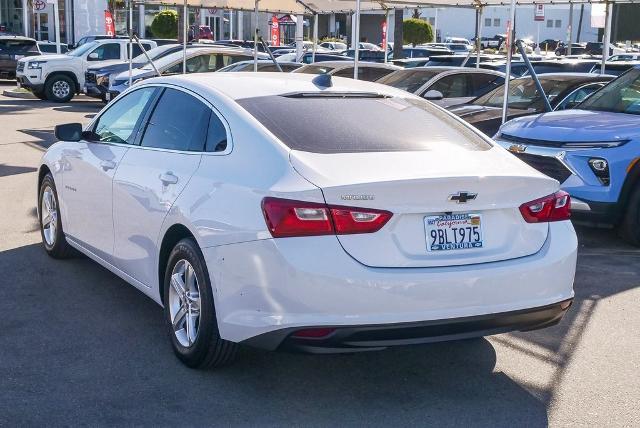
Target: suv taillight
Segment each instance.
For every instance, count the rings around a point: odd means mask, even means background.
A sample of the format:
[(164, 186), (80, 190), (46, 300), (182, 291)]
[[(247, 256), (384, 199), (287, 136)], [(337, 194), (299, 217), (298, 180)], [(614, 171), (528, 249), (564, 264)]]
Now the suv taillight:
[(568, 220), (570, 217), (570, 197), (568, 193), (562, 190), (553, 194), (522, 204), (519, 208), (525, 221), (529, 223), (535, 223)]
[(309, 202), (267, 197), (262, 200), (262, 207), (266, 223), (273, 237), (317, 236), (334, 234), (341, 235), (348, 234), (371, 233), (378, 231), (389, 221), (393, 214), (387, 211), (353, 207), (336, 206)]

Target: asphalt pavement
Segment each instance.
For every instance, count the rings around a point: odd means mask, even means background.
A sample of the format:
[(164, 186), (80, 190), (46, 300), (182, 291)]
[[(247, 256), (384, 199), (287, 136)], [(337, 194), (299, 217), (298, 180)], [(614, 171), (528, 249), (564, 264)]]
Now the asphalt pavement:
[[(561, 324), (541, 331), (498, 335), (489, 338), (391, 349), (386, 351), (343, 355), (306, 355), (243, 349), (235, 365), (214, 371), (195, 371), (182, 366), (172, 353), (163, 326), (162, 309), (131, 286), (86, 258), (59, 261), (48, 258), (41, 246), (36, 215), (36, 171), (41, 154), (53, 141), (54, 124), (88, 121), (103, 105), (82, 96), (65, 105), (0, 97), (0, 427), (81, 425), (102, 426), (204, 426), (477, 426), (500, 427), (529, 426), (637, 426), (640, 415), (640, 249), (628, 246), (610, 230), (577, 229), (580, 241), (575, 303)], [(16, 83), (0, 83), (0, 93)]]

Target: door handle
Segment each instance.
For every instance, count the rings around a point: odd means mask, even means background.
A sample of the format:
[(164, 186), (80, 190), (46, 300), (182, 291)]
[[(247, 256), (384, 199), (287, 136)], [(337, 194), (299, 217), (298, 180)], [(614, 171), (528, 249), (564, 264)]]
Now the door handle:
[(103, 161), (99, 163), (101, 164), (100, 165), (104, 171), (106, 171), (117, 168), (116, 167), (116, 163), (112, 161)]
[(173, 174), (174, 173), (170, 171), (160, 175), (159, 178), (162, 182), (164, 185), (175, 184), (179, 181), (177, 176)]

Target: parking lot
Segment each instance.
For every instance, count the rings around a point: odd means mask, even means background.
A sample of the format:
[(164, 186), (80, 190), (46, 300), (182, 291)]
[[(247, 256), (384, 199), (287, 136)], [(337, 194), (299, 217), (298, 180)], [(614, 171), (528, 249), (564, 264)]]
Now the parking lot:
[[(41, 425), (209, 425), (276, 426), (285, 425), (324, 426), (334, 425), (531, 426), (633, 426), (640, 415), (640, 250), (623, 243), (612, 230), (577, 228), (580, 245), (573, 307), (559, 325), (539, 331), (498, 335), (489, 338), (391, 349), (386, 351), (340, 355), (309, 355), (242, 349), (236, 365), (205, 372), (187, 369), (173, 355), (164, 329), (161, 307), (86, 257), (57, 262), (48, 257), (41, 246), (36, 210), (36, 171), (41, 154), (54, 140), (53, 125), (71, 122), (87, 122), (103, 105), (81, 96), (68, 104), (0, 97), (0, 269), (3, 274), (0, 283), (0, 426)], [(16, 85), (12, 82), (0, 83), (0, 92)]]

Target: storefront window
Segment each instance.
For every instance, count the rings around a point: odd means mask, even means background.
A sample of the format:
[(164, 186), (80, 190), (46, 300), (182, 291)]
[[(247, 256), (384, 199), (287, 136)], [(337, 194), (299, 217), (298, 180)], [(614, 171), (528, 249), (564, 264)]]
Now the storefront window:
[(22, 0), (0, 0), (0, 32), (15, 33), (13, 34), (24, 35), (23, 11), (22, 4)]

